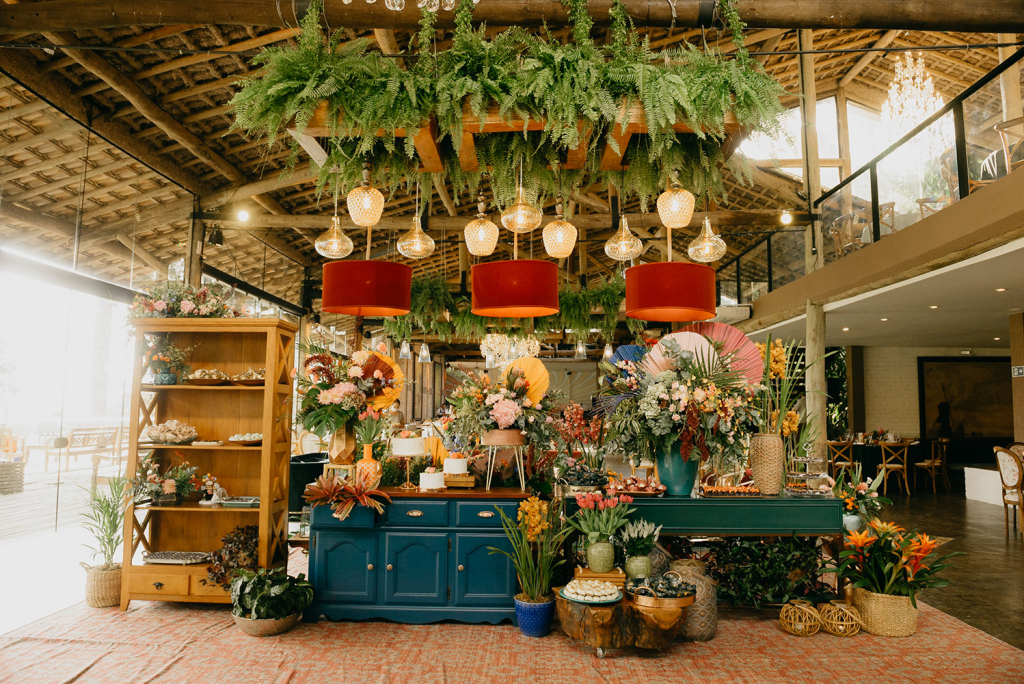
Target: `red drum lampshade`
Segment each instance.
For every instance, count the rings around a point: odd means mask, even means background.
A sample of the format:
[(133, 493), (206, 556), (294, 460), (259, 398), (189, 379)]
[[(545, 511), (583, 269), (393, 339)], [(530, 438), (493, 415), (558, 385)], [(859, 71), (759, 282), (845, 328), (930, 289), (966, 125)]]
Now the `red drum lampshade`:
[(551, 315), (559, 312), (557, 265), (553, 262), (538, 260), (514, 260), (483, 263), (472, 267), (472, 314), (488, 317), (526, 318)]
[(412, 270), (409, 266), (393, 262), (366, 260), (331, 261), (324, 265), (323, 282), (322, 311), (326, 312), (359, 316), (399, 316), (409, 313), (410, 307)]
[(657, 262), (634, 266), (626, 270), (626, 316), (636, 319), (671, 322), (690, 322), (707, 320), (716, 316), (716, 272), (710, 267), (702, 264), (675, 262)]

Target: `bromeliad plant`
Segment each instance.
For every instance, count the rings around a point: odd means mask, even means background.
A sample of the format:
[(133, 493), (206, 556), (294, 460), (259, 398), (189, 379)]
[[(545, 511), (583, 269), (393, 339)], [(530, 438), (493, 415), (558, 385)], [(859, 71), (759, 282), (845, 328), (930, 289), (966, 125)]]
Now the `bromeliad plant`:
[(238, 617), (248, 619), (282, 619), (302, 612), (312, 603), (314, 595), (312, 586), (301, 573), (296, 577), (288, 577), (285, 568), (260, 568), (254, 571), (240, 569), (231, 583), (232, 614)]
[(907, 532), (895, 523), (872, 520), (868, 522), (868, 531), (848, 533), (846, 537), (846, 549), (840, 553), (839, 577), (850, 580), (853, 588), (862, 588), (874, 593), (909, 597), (915, 608), (917, 594), (924, 589), (945, 587), (950, 581), (939, 577), (938, 573), (948, 567), (948, 560), (965, 553), (954, 552), (941, 556), (936, 555), (937, 542), (926, 535), (915, 532)]
[(543, 501), (534, 496), (520, 503), (515, 522), (499, 506), (495, 507), (499, 513), (504, 531), (512, 546), (512, 552), (488, 546), (490, 554), (502, 554), (508, 557), (515, 566), (522, 592), (517, 598), (526, 602), (543, 603), (551, 600), (551, 583), (554, 570), (565, 562), (564, 558), (557, 558), (562, 544), (572, 529), (561, 520), (561, 500)]
[(579, 509), (576, 515), (569, 518), (567, 523), (587, 537), (588, 543), (607, 542), (611, 536), (626, 524), (627, 516), (637, 510), (628, 508), (628, 504), (633, 503), (633, 498), (625, 494), (605, 498), (599, 491), (585, 494), (576, 494), (576, 501)]
[(840, 471), (838, 479), (833, 482), (832, 492), (836, 497), (844, 502), (843, 508), (844, 514), (859, 514), (864, 520), (876, 519), (884, 504), (892, 504), (891, 500), (878, 495), (877, 489), (882, 480), (877, 477), (873, 482), (871, 478), (862, 479), (861, 464), (856, 464), (852, 470), (844, 468)]
[(303, 497), (312, 507), (323, 505), (329, 506), (334, 517), (343, 521), (350, 515), (356, 504), (371, 508), (378, 513), (384, 513), (384, 503), (377, 498), (391, 502), (390, 496), (378, 488), (381, 480), (380, 476), (368, 481), (361, 474), (347, 482), (334, 477), (318, 477), (314, 483), (306, 485)]

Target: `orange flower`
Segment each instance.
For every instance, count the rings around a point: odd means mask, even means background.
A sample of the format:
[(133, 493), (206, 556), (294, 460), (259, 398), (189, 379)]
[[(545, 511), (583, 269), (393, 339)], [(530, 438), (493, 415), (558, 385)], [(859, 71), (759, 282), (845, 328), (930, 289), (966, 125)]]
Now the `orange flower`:
[(868, 521), (868, 526), (878, 535), (886, 534), (895, 535), (900, 534), (906, 530), (893, 522), (882, 522), (877, 519)]
[(929, 538), (927, 534), (920, 534), (910, 542), (909, 549), (912, 555), (917, 558), (922, 559), (928, 556), (938, 545), (936, 541)]
[(861, 549), (865, 548), (876, 541), (878, 538), (866, 531), (864, 532), (852, 532), (847, 535), (847, 545), (857, 549)]

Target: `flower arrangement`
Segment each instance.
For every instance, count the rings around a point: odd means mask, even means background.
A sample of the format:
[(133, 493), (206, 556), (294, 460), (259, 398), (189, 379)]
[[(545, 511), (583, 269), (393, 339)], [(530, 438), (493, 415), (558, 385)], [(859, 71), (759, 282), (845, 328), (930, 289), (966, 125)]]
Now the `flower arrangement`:
[(490, 554), (498, 553), (507, 556), (514, 564), (522, 591), (520, 600), (537, 603), (550, 601), (552, 577), (554, 570), (565, 562), (564, 558), (556, 559), (561, 545), (572, 528), (562, 522), (560, 500), (542, 501), (534, 496), (520, 503), (515, 522), (500, 507), (495, 506), (501, 518), (502, 526), (512, 546), (512, 552), (488, 546)]
[(303, 496), (307, 503), (314, 507), (322, 505), (330, 506), (334, 517), (343, 521), (350, 515), (356, 504), (371, 508), (379, 513), (383, 513), (385, 507), (377, 498), (386, 499), (389, 503), (392, 498), (378, 488), (381, 480), (379, 474), (374, 480), (367, 480), (360, 474), (350, 481), (342, 481), (335, 477), (318, 477), (315, 482), (307, 485)]
[(379, 438), (391, 424), (390, 419), (384, 417), (382, 413), (371, 408), (368, 408), (358, 415), (358, 421), (354, 424), (353, 429), (358, 440), (363, 444), (371, 444)]
[(856, 464), (852, 470), (843, 467), (837, 480), (829, 480), (832, 487), (833, 494), (844, 502), (843, 508), (844, 514), (859, 514), (865, 519), (875, 518), (885, 504), (891, 504), (891, 500), (878, 495), (877, 489), (882, 480), (876, 478), (873, 482), (871, 478), (862, 479), (861, 468), (860, 464)]
[(568, 523), (587, 537), (589, 543), (605, 542), (621, 528), (625, 525), (627, 516), (637, 509), (628, 509), (628, 504), (633, 502), (633, 498), (624, 494), (618, 496), (604, 497), (599, 491), (585, 494), (576, 494), (576, 501), (579, 508), (577, 515), (570, 517)]
[(164, 495), (175, 495), (179, 497), (185, 497), (203, 486), (202, 479), (196, 476), (197, 467), (190, 465), (181, 453), (176, 451), (174, 455), (183, 461), (179, 465), (170, 467), (161, 475), (159, 466), (152, 453), (140, 457), (137, 475), (131, 480), (131, 486), (134, 499), (139, 504), (147, 498), (154, 498)]
[(583, 487), (604, 486), (609, 482), (607, 472), (600, 468), (593, 468), (589, 466), (586, 460), (571, 458), (565, 460), (565, 465), (559, 473), (559, 480), (567, 485)]
[(185, 355), (195, 347), (189, 347), (182, 349), (176, 346), (167, 337), (162, 337), (153, 341), (144, 356), (143, 362), (154, 373), (174, 373), (185, 372), (188, 367)]
[[(756, 343), (764, 362), (763, 389), (758, 395), (758, 424), (759, 432), (780, 434), (785, 438), (800, 433), (801, 424), (807, 425), (802, 412), (797, 412), (794, 408), (799, 397), (799, 389), (808, 368), (825, 358), (828, 354), (809, 363), (805, 363), (805, 356), (798, 348), (796, 340), (785, 344), (780, 339), (769, 336), (766, 343)], [(795, 448), (801, 446), (791, 441), (790, 447)], [(810, 433), (809, 437), (813, 438), (814, 433)]]
[(531, 400), (528, 395), (531, 385), (521, 368), (511, 367), (501, 380), (495, 381), (485, 373), (450, 369), (448, 373), (460, 383), (447, 399), (454, 409), (454, 419), (452, 430), (463, 436), (479, 436), (492, 429), (519, 429), (526, 433), (533, 444), (549, 444), (554, 436), (554, 419), (548, 406), (550, 395), (541, 395), (540, 400)]
[(592, 469), (600, 469), (603, 463), (602, 451), (604, 436), (604, 427), (602, 415), (593, 415), (589, 421), (585, 418), (584, 409), (580, 404), (573, 402), (563, 409), (561, 418), (555, 420), (554, 427), (560, 442), (564, 447), (568, 457), (573, 458), (577, 452), (581, 453), (587, 466)]
[(642, 519), (640, 520), (627, 522), (623, 528), (620, 537), (627, 557), (648, 555), (654, 550), (662, 526), (655, 527), (652, 523)]
[(137, 318), (160, 317), (211, 318), (231, 318), (245, 316), (245, 311), (236, 308), (230, 303), (225, 295), (207, 286), (197, 288), (182, 281), (170, 280), (152, 286), (148, 294), (139, 294), (134, 298), (131, 308), (131, 316)]
[(172, 444), (186, 444), (196, 439), (198, 435), (196, 428), (176, 420), (171, 420), (164, 423), (151, 425), (147, 426), (145, 433), (147, 437), (155, 443)]
[(948, 567), (948, 560), (964, 552), (953, 552), (940, 557), (934, 554), (938, 544), (927, 535), (906, 531), (895, 523), (870, 520), (866, 531), (849, 533), (846, 537), (846, 549), (840, 553), (839, 577), (850, 580), (854, 588), (862, 588), (874, 593), (909, 597), (916, 608), (916, 595), (923, 589), (947, 586), (950, 581), (937, 577), (938, 573)]
[(379, 412), (394, 402), (400, 392), (403, 379), (394, 361), (384, 354), (386, 347), (382, 343), (376, 351), (361, 350), (353, 353), (349, 359), (334, 356), (326, 347), (314, 342), (300, 344), (301, 351), (307, 354), (301, 374), (296, 373), (300, 403), (296, 419), (309, 431), (323, 438), (370, 415), (369, 410), (379, 419)]
[(879, 427), (865, 435), (865, 441), (869, 443), (877, 443), (886, 440), (889, 434), (889, 432), (883, 428)]

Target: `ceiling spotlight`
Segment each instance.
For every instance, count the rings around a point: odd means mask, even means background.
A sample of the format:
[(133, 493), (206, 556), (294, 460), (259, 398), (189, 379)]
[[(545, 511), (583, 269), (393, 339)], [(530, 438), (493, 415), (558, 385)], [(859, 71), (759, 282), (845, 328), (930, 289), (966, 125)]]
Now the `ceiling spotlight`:
[(793, 219), (792, 214), (788, 211), (784, 211), (780, 217), (781, 224), (787, 225), (791, 224)]
[(249, 212), (243, 209), (238, 211), (237, 215), (237, 219), (242, 222), (247, 222), (250, 217)]
[(850, 330), (850, 328), (849, 327), (845, 327), (841, 329), (845, 332)]
[(932, 305), (928, 308), (932, 309), (936, 309), (939, 308), (938, 305)]
[(888, 318), (882, 318), (880, 319), (883, 323), (884, 322), (888, 321)]
[(1006, 288), (996, 288), (995, 292), (1005, 292), (1006, 290)]

